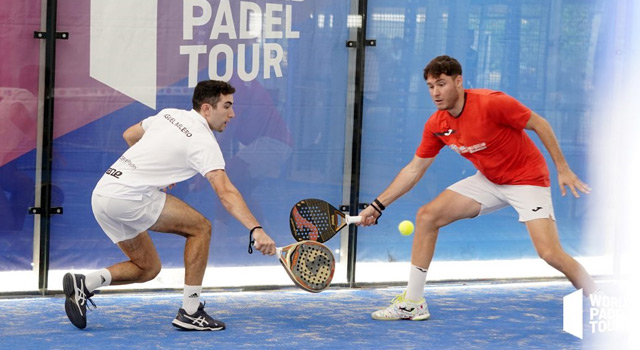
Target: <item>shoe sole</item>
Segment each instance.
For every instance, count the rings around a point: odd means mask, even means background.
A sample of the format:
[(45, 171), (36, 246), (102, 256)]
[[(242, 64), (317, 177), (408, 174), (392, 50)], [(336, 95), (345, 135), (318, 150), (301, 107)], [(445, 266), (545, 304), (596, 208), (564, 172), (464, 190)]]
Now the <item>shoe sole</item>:
[(65, 311), (69, 319), (73, 325), (80, 329), (86, 328), (86, 315), (84, 316), (82, 315), (78, 305), (75, 301), (75, 288), (76, 282), (75, 275), (68, 273), (63, 276), (63, 288), (65, 295)]
[(398, 321), (402, 320), (417, 321), (424, 321), (430, 319), (430, 314), (425, 314), (427, 315), (422, 315), (411, 318), (377, 318), (372, 315), (373, 316), (371, 316), (373, 320), (386, 321)]
[(414, 321), (424, 321), (430, 319), (430, 314), (425, 314), (427, 315), (422, 315), (415, 317), (410, 320)]
[(213, 327), (201, 327), (191, 324), (179, 321), (180, 320), (175, 319), (172, 321), (172, 325), (177, 328), (185, 330), (206, 331), (220, 331), (225, 329), (226, 327), (225, 326), (212, 328)]

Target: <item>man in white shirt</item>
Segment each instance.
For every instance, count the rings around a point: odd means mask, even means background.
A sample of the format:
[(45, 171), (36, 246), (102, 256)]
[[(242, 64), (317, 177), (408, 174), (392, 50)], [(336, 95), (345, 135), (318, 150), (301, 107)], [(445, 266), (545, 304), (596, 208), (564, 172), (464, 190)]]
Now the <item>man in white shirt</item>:
[(167, 109), (128, 128), (123, 135), (130, 148), (108, 169), (95, 187), (92, 198), (92, 208), (97, 221), (110, 239), (120, 247), (129, 260), (86, 275), (67, 273), (62, 280), (66, 297), (65, 310), (71, 322), (80, 329), (86, 328), (86, 302), (98, 287), (145, 282), (155, 278), (161, 269), (161, 262), (147, 230), (177, 234), (186, 238), (184, 253), (185, 269), (185, 286), (182, 306), (172, 324), (179, 328), (191, 330), (224, 330), (226, 324), (210, 317), (204, 310), (204, 303), (200, 302), (203, 277), (207, 265), (211, 233), (211, 221), (183, 201), (161, 190), (188, 179), (199, 173), (209, 181), (226, 210), (249, 230), (256, 249), (267, 255), (275, 255), (275, 243), (262, 228), (225, 172), (225, 163), (220, 149), (212, 130), (222, 132), (230, 120), (235, 117), (233, 109), (233, 94), (236, 89), (226, 82), (209, 80), (198, 83), (194, 90), (192, 110)]

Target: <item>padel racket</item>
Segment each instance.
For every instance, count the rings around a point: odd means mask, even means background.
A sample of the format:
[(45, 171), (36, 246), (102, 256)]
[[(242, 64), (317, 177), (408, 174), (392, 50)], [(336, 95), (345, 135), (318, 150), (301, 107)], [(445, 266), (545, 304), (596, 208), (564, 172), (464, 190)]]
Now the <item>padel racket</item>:
[(303, 241), (282, 247), (276, 248), (276, 254), (280, 262), (291, 279), (296, 285), (305, 290), (310, 292), (317, 293), (325, 289), (330, 285), (335, 269), (335, 260), (333, 254), (327, 247), (320, 243), (312, 241)]
[(346, 215), (327, 202), (319, 199), (305, 199), (296, 203), (293, 207), (290, 213), (290, 229), (293, 237), (298, 241), (308, 240), (322, 243), (327, 241), (343, 228), (348, 225), (354, 223), (358, 223), (362, 220), (360, 216), (352, 216)]

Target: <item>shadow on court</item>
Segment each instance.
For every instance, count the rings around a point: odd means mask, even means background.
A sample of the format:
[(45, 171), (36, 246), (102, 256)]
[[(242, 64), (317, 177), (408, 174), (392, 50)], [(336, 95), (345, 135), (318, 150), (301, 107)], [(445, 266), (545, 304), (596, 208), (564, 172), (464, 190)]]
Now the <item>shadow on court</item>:
[(581, 340), (563, 331), (563, 297), (575, 290), (566, 282), (537, 282), (533, 283), (505, 284), (433, 285), (427, 287), (427, 299), (431, 314), (431, 320), (419, 322), (402, 321), (390, 322), (370, 320), (370, 313), (378, 307), (386, 306), (394, 296), (403, 290), (398, 287), (379, 289), (330, 289), (316, 295), (292, 289), (254, 292), (207, 292), (202, 295), (209, 313), (227, 324), (227, 330), (219, 332), (196, 332), (180, 331), (172, 326), (171, 322), (181, 304), (182, 295), (174, 292), (166, 293), (122, 294), (106, 293), (92, 297), (99, 308), (88, 312), (88, 327), (79, 331), (66, 319), (63, 296), (0, 299), (0, 349), (195, 349), (449, 349), (596, 349), (595, 338), (585, 321), (585, 339)]

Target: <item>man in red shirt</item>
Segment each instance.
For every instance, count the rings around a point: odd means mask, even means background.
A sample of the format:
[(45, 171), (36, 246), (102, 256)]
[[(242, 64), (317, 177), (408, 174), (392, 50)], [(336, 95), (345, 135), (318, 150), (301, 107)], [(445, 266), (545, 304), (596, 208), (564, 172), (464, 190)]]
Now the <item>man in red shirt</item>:
[(412, 161), (401, 170), (389, 186), (360, 214), (363, 218), (361, 226), (374, 225), (384, 209), (415, 186), (432, 163), (442, 147), (447, 146), (471, 161), (479, 172), (454, 184), (417, 211), (416, 228), (412, 249), (410, 276), (406, 291), (396, 297), (389, 307), (372, 313), (372, 318), (380, 320), (427, 320), (430, 316), (423, 294), (427, 271), (433, 256), (439, 229), (455, 221), (488, 213), (510, 205), (518, 212), (520, 221), (525, 224), (539, 256), (566, 276), (576, 288), (583, 288), (585, 295), (596, 290), (594, 281), (580, 264), (563, 250), (559, 241), (551, 197), (549, 173), (544, 157), (523, 129), (531, 130), (536, 133), (549, 153), (556, 167), (562, 195), (566, 194), (566, 185), (575, 197), (579, 197), (579, 192), (588, 193), (591, 189), (572, 172), (561, 151), (555, 136), (548, 122), (513, 98), (503, 93), (484, 89), (463, 90), (462, 69), (458, 61), (448, 56), (438, 56), (424, 68), (424, 76), (432, 99), (438, 109), (425, 124), (422, 140)]

